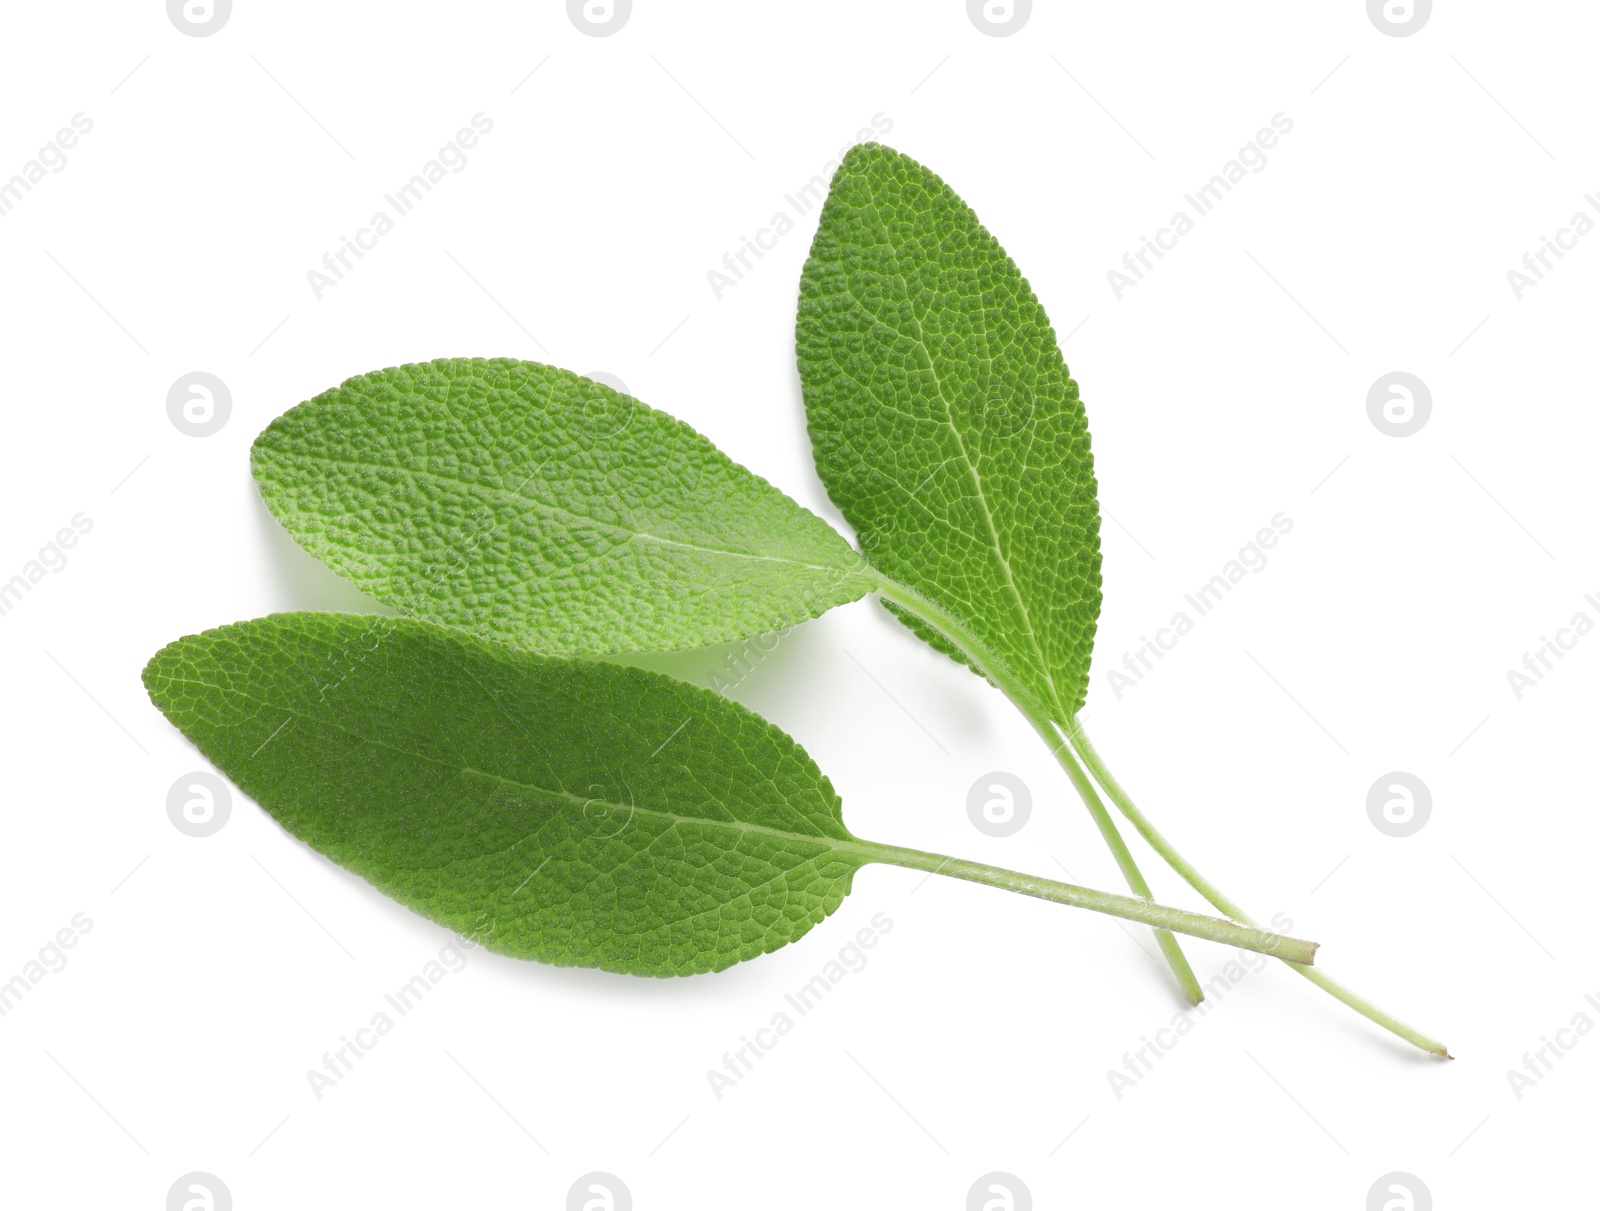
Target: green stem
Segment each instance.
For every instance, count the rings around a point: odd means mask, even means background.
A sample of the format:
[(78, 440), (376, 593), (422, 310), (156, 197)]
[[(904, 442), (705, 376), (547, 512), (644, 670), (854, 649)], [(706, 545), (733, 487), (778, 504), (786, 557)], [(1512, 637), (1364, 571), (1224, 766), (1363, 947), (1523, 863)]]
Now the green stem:
[(1054, 902), (1131, 920), (1136, 922), (1282, 958), (1297, 965), (1313, 963), (1318, 944), (1262, 930), (1256, 927), (1156, 904), (1147, 899), (1120, 895), (1028, 875), (974, 862), (908, 848), (863, 841), (856, 846), (840, 846), (870, 860), (940, 874)]
[[(1152, 901), (1153, 893), (1089, 778), (1075, 760), (1057, 731), (1045, 720), (1034, 715), (1025, 707), (1018, 705), (1065, 771), (1090, 813), (1130, 887), (1137, 896)], [(1203, 992), (1196, 976), (1171, 933), (1157, 930), (1156, 939), (1191, 1005), (1198, 1005), (1203, 999)]]
[[(1147, 819), (1114, 777), (1092, 745), (1075, 716), (1068, 734), (1071, 744), (1113, 801), (1141, 835), (1170, 866), (1219, 911), (1242, 923), (1255, 924), (1247, 913), (1195, 869)], [(1290, 968), (1370, 1020), (1425, 1051), (1450, 1059), (1445, 1045), (1389, 1014), (1320, 971), (1308, 969), (1294, 962), (1288, 962)]]
[[(1252, 925), (1251, 917), (1199, 872), (1151, 825), (1106, 767), (1073, 715), (1070, 730), (1053, 725), (1055, 712), (1039, 700), (953, 616), (912, 589), (879, 574), (878, 596), (907, 610), (944, 635), (1015, 704), (1043, 738), (1081, 794), (1134, 892), (1149, 897), (1148, 887), (1115, 827), (1071, 752), (1074, 748), (1115, 804), (1156, 852), (1215, 908), (1238, 921)], [(1427, 1052), (1449, 1058), (1446, 1046), (1389, 1014), (1321, 972), (1290, 962), (1291, 969), (1378, 1025)], [(1158, 940), (1187, 995), (1198, 1003), (1200, 987), (1174, 939), (1158, 932)], [(1071, 749), (1061, 741), (1065, 730)]]
[[(1056, 755), (1072, 781), (1132, 892), (1150, 901), (1153, 897), (1149, 886), (1110, 815), (1093, 786), (1049, 722), (1054, 713), (1012, 677), (1002, 661), (996, 658), (954, 617), (912, 589), (880, 576), (879, 595), (911, 612), (941, 632), (966, 653), (975, 666), (1013, 701)], [(1172, 932), (1157, 929), (1156, 941), (1190, 1005), (1199, 1004), (1204, 997), (1198, 980)]]

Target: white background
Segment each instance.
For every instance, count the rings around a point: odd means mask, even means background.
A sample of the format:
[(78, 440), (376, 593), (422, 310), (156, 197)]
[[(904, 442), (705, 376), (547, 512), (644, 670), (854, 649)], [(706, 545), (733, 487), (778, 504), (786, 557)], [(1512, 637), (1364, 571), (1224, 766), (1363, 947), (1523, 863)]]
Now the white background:
[[(1599, 16), (1587, 5), (1445, 3), (1413, 37), (1380, 34), (1360, 4), (1040, 5), (1018, 34), (986, 37), (960, 3), (637, 4), (614, 37), (582, 35), (559, 3), (351, 4), (242, 0), (216, 35), (182, 36), (158, 2), (8, 5), (0, 86), (0, 178), (17, 171), (78, 111), (94, 128), (0, 223), (0, 318), (7, 375), (0, 463), (0, 579), (10, 578), (77, 512), (94, 527), (0, 624), (5, 786), (0, 872), (0, 980), (11, 978), (78, 912), (94, 926), (0, 1023), (7, 1204), (158, 1209), (180, 1173), (213, 1172), (245, 1207), (561, 1207), (578, 1174), (607, 1170), (646, 1208), (961, 1206), (978, 1175), (1000, 1169), (1025, 1181), (1037, 1206), (1361, 1208), (1380, 1174), (1414, 1173), (1440, 1208), (1574, 1205), (1594, 1138), (1600, 1038), (1590, 1034), (1519, 1100), (1505, 1075), (1600, 993), (1592, 931), (1597, 637), (1587, 638), (1519, 702), (1505, 675), (1600, 589), (1592, 519), (1597, 428), (1592, 347), (1600, 237), (1587, 238), (1519, 301), (1505, 275), (1600, 190), (1591, 77)], [(1261, 917), (1286, 912), (1329, 971), (1451, 1044), (1453, 1064), (1425, 1058), (1279, 968), (1249, 976), (1120, 1099), (1105, 1074), (1182, 1009), (1146, 930), (977, 887), (874, 866), (835, 916), (792, 947), (717, 975), (661, 983), (474, 955), (319, 1102), (305, 1077), (449, 939), (290, 838), (242, 796), (216, 836), (188, 838), (166, 818), (167, 788), (204, 763), (144, 698), (140, 667), (173, 637), (286, 608), (372, 608), (289, 542), (261, 506), (246, 465), (252, 437), (284, 409), (358, 372), (444, 355), (516, 356), (611, 373), (837, 524), (810, 464), (792, 350), (796, 288), (814, 213), (719, 301), (705, 276), (878, 115), (893, 122), (886, 141), (939, 171), (1008, 248), (1050, 312), (1088, 407), (1105, 514), (1105, 605), (1086, 722), (1115, 771), (1195, 864)], [(796, 736), (832, 777), (860, 834), (1120, 890), (1118, 874), (1063, 777), (1005, 700), (862, 601), (796, 631), (735, 692)], [(870, 959), (719, 1102), (704, 1076), (880, 911), (895, 922)], [(1107, 673), (1280, 510), (1294, 530), (1142, 683), (1116, 698)], [(479, 111), (493, 133), (320, 302), (305, 275)], [(1121, 302), (1105, 275), (1280, 111), (1293, 132)], [(1432, 789), (1432, 819), (1412, 838), (1388, 838), (1367, 819), (1367, 789), (1388, 770), (1412, 771)], [(985, 837), (966, 818), (967, 787), (1001, 769), (1033, 789), (1033, 818), (1011, 839)], [(1434, 412), (1418, 435), (1396, 440), (1367, 419), (1368, 386), (1398, 368), (1429, 384)], [(232, 417), (213, 437), (186, 436), (166, 416), (168, 386), (198, 368), (230, 386)], [(1135, 846), (1162, 901), (1204, 907), (1151, 853)], [(1234, 956), (1197, 941), (1186, 947), (1204, 981)], [(724, 652), (661, 663), (703, 683)]]

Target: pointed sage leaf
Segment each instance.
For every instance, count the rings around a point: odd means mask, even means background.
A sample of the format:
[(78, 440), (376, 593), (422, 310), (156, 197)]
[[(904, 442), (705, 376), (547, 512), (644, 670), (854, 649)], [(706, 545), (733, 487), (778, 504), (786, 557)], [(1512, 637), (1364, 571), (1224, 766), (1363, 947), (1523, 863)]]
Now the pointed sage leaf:
[(143, 675), (152, 700), (203, 754), (295, 836), (423, 915), (507, 955), (657, 977), (714, 971), (798, 939), (838, 907), (861, 865), (884, 862), (952, 876), (1311, 962), (1315, 945), (1151, 903), (856, 838), (843, 824), (839, 798), (804, 750), (781, 730), (719, 694), (648, 671), (602, 662), (538, 656), (417, 620), (366, 615), (288, 614), (237, 624), (178, 640), (154, 656)]
[(678, 650), (734, 640), (796, 624), (870, 592), (876, 582), (861, 559), (829, 525), (726, 456), (688, 425), (599, 383), (555, 367), (508, 359), (454, 359), (397, 367), (355, 377), (278, 417), (253, 444), (252, 468), (269, 509), (301, 545), (367, 593), (401, 611), (541, 652), (568, 654)]
[(884, 585), (882, 597), (916, 632), (943, 652), (974, 662), (1063, 725), (1083, 704), (1100, 601), (1099, 510), (1085, 413), (1045, 312), (1018, 269), (970, 209), (939, 177), (910, 158), (879, 144), (861, 144), (850, 151), (835, 174), (802, 278), (797, 326), (797, 356), (817, 468), (829, 494), (857, 532), (872, 564), (909, 593)]
[(837, 847), (850, 841), (833, 788), (794, 741), (731, 701), (655, 674), (598, 662), (531, 657), (411, 620), (358, 615), (290, 614), (225, 627), (170, 644), (149, 663), (144, 678), (153, 700), (211, 761), (294, 835), (427, 917), (513, 956), (648, 975), (674, 975), (719, 969), (792, 942), (838, 907), (862, 858)]
[[(1033, 723), (1073, 781), (1132, 888), (1148, 896), (1148, 887), (1072, 749), (1076, 750), (1119, 808), (1165, 860), (1219, 910), (1242, 922), (1250, 919), (1176, 852), (1143, 816), (1092, 750), (1075, 715), (1084, 702), (1100, 602), (1099, 510), (1085, 413), (1045, 312), (1018, 269), (965, 203), (935, 174), (899, 152), (872, 143), (851, 149), (835, 174), (802, 279), (797, 326), (797, 356), (816, 463), (830, 496), (860, 536), (862, 550), (881, 573), (878, 598), (922, 639), (994, 680)], [(1315, 970), (1294, 969), (1370, 1019), (1427, 1051), (1446, 1056), (1446, 1048)], [(1157, 933), (1162, 950), (1192, 1001), (1201, 989), (1172, 937)]]

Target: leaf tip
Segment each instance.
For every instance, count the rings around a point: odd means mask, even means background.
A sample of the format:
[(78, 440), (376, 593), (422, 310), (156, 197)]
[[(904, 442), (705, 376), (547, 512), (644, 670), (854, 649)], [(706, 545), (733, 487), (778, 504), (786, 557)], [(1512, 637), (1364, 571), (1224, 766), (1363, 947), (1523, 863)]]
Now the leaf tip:
[(141, 671), (141, 681), (151, 702), (169, 718), (170, 690), (172, 667), (185, 640), (180, 639), (168, 643), (151, 656)]
[(877, 163), (891, 163), (908, 158), (890, 146), (876, 141), (868, 141), (854, 144), (845, 154), (841, 161), (838, 173), (857, 172)]

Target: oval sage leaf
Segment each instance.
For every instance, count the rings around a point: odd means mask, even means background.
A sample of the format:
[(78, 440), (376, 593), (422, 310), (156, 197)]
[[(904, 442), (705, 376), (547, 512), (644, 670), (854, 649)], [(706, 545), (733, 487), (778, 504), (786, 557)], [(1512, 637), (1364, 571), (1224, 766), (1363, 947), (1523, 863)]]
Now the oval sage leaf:
[(293, 835), (421, 914), (506, 955), (650, 976), (711, 972), (793, 942), (838, 907), (862, 862), (842, 821), (839, 797), (805, 752), (782, 731), (730, 700), (661, 675), (607, 663), (537, 657), (412, 620), (363, 615), (288, 614), (227, 626), (176, 641), (152, 658), (143, 676), (152, 700), (201, 752)]
[(605, 385), (552, 366), (510, 359), (445, 359), (362, 374), (286, 412), (259, 434), (252, 451), (252, 469), (268, 507), (300, 545), (373, 597), (401, 611), (550, 655), (683, 650), (783, 629), (863, 596), (876, 586), (871, 570), (835, 530), (767, 482), (734, 462), (689, 426)]
[[(1086, 416), (1045, 311), (1013, 262), (968, 206), (934, 172), (891, 148), (867, 143), (850, 149), (834, 177), (802, 279), (797, 324), (797, 357), (816, 465), (831, 498), (854, 528), (872, 565), (913, 593), (910, 612), (885, 585), (884, 602), (921, 637), (957, 659), (980, 656), (983, 669), (1064, 725), (1083, 706), (1100, 603), (1099, 512)], [(959, 644), (929, 622), (934, 612), (964, 633)]]

